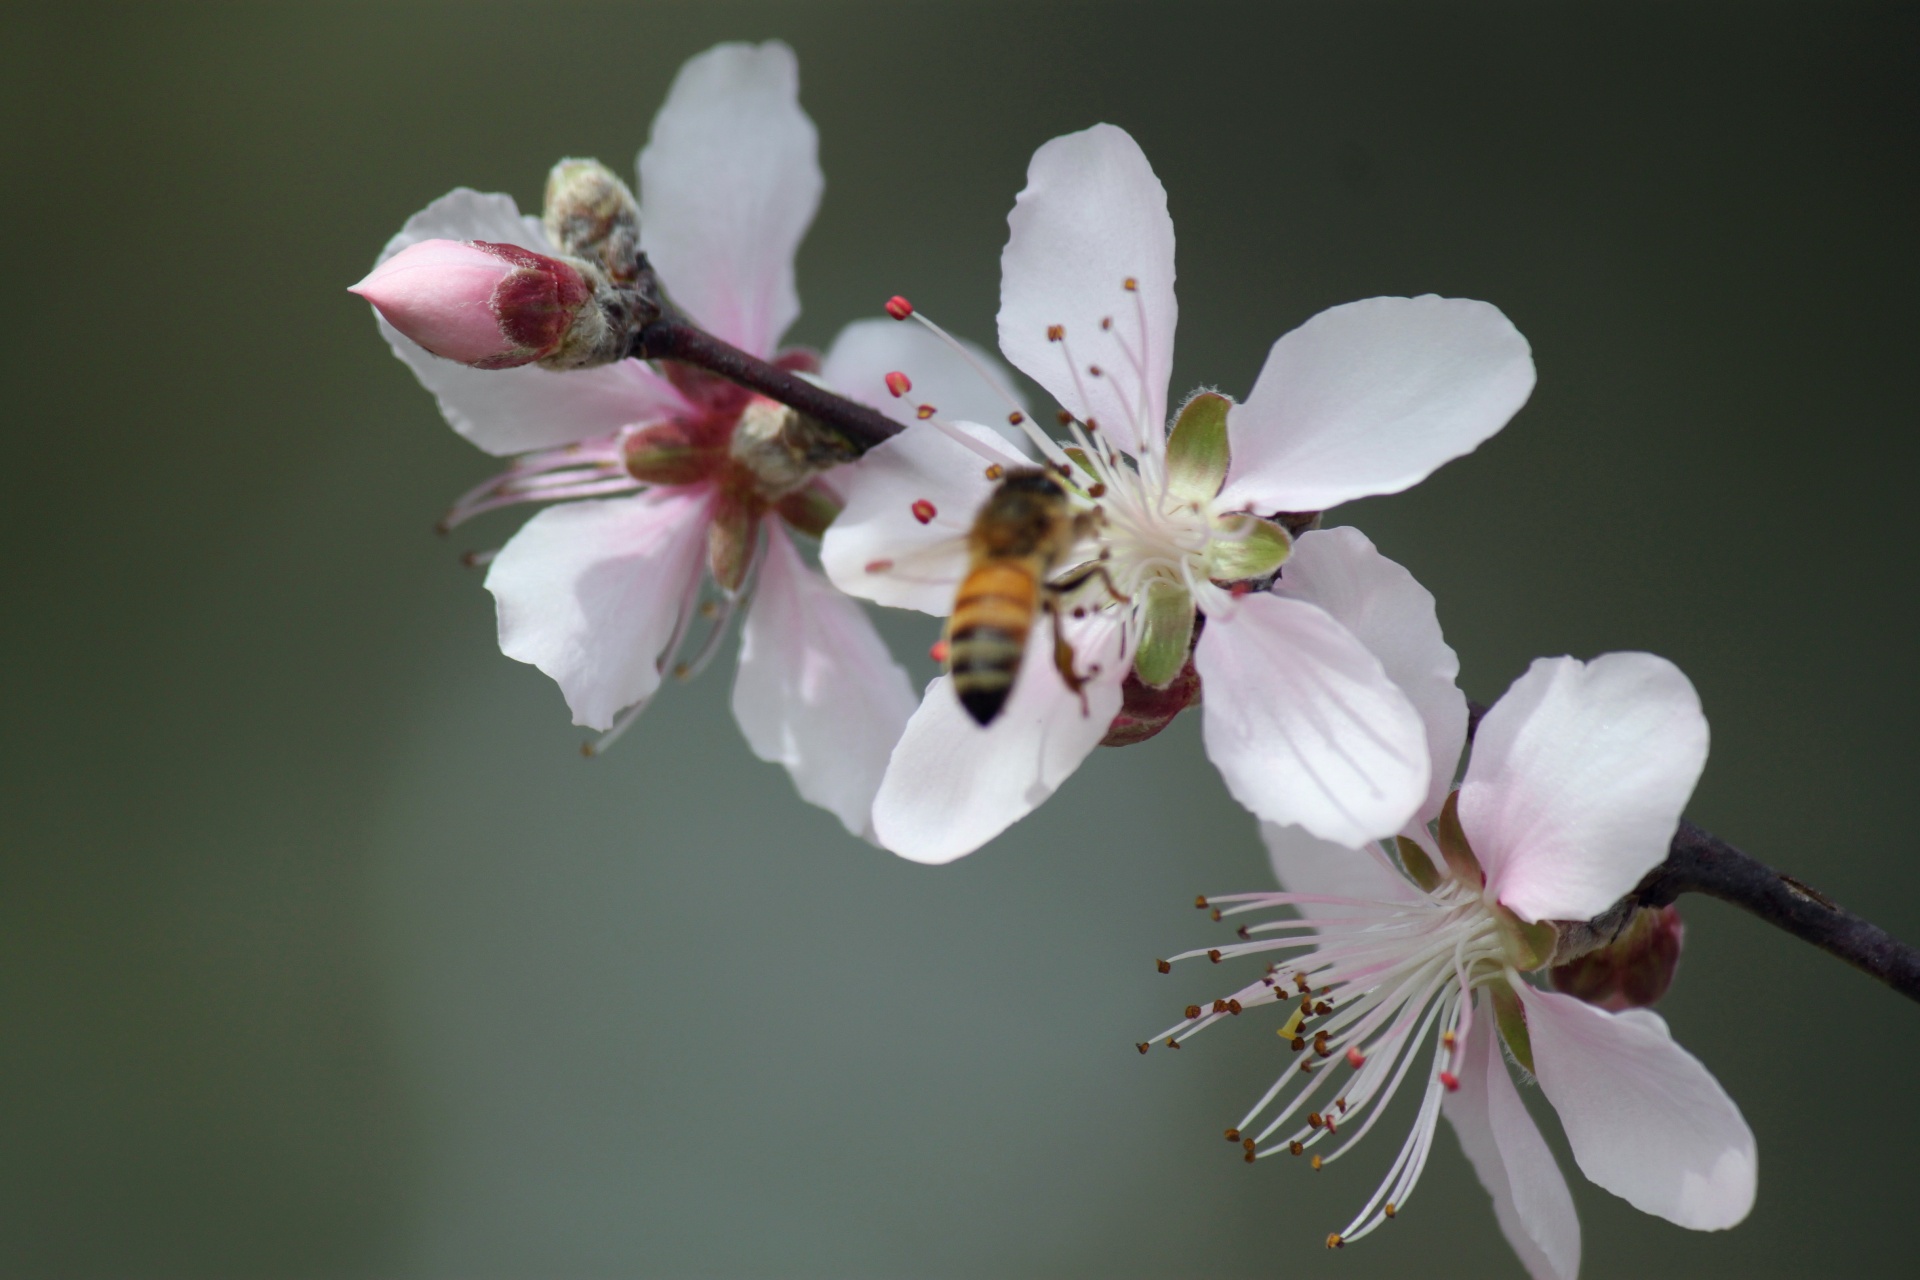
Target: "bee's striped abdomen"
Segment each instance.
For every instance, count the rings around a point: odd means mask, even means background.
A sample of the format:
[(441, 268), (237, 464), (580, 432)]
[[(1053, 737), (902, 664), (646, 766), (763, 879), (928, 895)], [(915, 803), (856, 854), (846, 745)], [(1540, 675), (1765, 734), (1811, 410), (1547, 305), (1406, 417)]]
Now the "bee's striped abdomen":
[(970, 715), (982, 726), (990, 724), (1004, 706), (1018, 673), (1037, 608), (1039, 584), (1035, 566), (1022, 560), (981, 563), (966, 576), (957, 594), (948, 634), (948, 662), (957, 696)]

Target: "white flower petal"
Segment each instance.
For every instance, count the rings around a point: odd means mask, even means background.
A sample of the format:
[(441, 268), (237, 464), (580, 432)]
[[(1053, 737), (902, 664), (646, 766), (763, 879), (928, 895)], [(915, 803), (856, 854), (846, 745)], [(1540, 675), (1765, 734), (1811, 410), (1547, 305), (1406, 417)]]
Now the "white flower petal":
[[(477, 370), (431, 355), (375, 314), (379, 329), (393, 350), (437, 400), (441, 412), (456, 431), (490, 454), (507, 455), (604, 436), (630, 424), (662, 419), (684, 410), (684, 400), (667, 382), (638, 361), (623, 361), (611, 366), (559, 373), (532, 366), (496, 371)], [(555, 252), (536, 219), (520, 215), (511, 197), (459, 188), (414, 214), (376, 260), (381, 263), (411, 245), (429, 239), (479, 240), (513, 244), (547, 254)]]
[(1539, 1085), (1559, 1113), (1577, 1164), (1588, 1178), (1641, 1210), (1696, 1230), (1726, 1229), (1745, 1219), (1756, 1193), (1757, 1155), (1754, 1137), (1736, 1105), (1700, 1061), (1676, 1044), (1660, 1015), (1640, 1008), (1611, 1014), (1570, 996), (1520, 986)]
[(962, 707), (946, 675), (931, 681), (895, 752), (875, 803), (874, 822), (880, 844), (907, 859), (928, 864), (947, 863), (975, 850), (1044, 802), (1099, 744), (1121, 704), (1121, 688), (1130, 655), (1121, 651), (1119, 626), (1102, 616), (1067, 624), (1082, 673), (1097, 662), (1101, 672), (1085, 685), (1086, 705), (1066, 688), (1054, 669), (1050, 628), (1043, 620), (1035, 626), (1018, 679), (1005, 707), (991, 725), (982, 729)]
[(1401, 492), (1497, 433), (1529, 397), (1535, 378), (1529, 345), (1501, 312), (1488, 303), (1428, 295), (1415, 298), (1374, 298), (1330, 308), (1276, 341), (1248, 399), (1229, 411), (1232, 468), (1221, 502), (1259, 511), (1319, 511), (1358, 497)]
[(1462, 1148), (1491, 1197), (1500, 1229), (1534, 1280), (1574, 1280), (1578, 1272), (1581, 1249), (1580, 1226), (1564, 1176), (1519, 1095), (1496, 1041), (1496, 1021), (1489, 1001), (1482, 999), (1457, 1072), (1460, 1088), (1444, 1097), (1443, 1112), (1454, 1128)]
[[(1002, 256), (1002, 287), (998, 329), (1001, 351), (1078, 418), (1091, 419), (1121, 448), (1136, 452), (1141, 429), (1155, 439), (1164, 429), (1177, 314), (1174, 286), (1174, 234), (1163, 188), (1137, 144), (1123, 129), (1103, 124), (1044, 143), (1031, 158), (1027, 183), (1009, 217), (1010, 237)], [(1050, 326), (1063, 326), (1064, 342), (1048, 340)], [(1100, 366), (1102, 376), (1089, 374), (1089, 366)]]
[[(1013, 386), (1010, 375), (997, 356), (964, 339), (956, 339), (974, 361), (974, 365), (921, 325), (877, 318), (852, 322), (841, 330), (823, 360), (822, 378), (841, 394), (875, 408), (904, 425), (917, 425), (919, 406), (932, 405), (943, 420), (991, 424), (1024, 455), (1027, 445), (1025, 435), (1007, 423), (1007, 415), (1016, 408), (1025, 412), (1025, 400)], [(894, 397), (884, 381), (892, 371), (907, 374), (912, 387), (905, 397)]]
[(1400, 831), (1426, 798), (1430, 772), (1424, 730), (1417, 709), (1387, 677), (1379, 661), (1326, 611), (1300, 600), (1256, 593), (1237, 600), (1233, 614), (1211, 616), (1196, 648), (1195, 663), (1204, 687), (1203, 732), (1207, 750), (1235, 798), (1263, 820), (1303, 826), (1314, 836), (1353, 848)]
[(601, 730), (609, 728), (620, 711), (651, 696), (661, 682), (658, 662), (701, 569), (710, 498), (702, 492), (654, 491), (631, 497), (564, 504), (539, 512), (505, 546), (490, 566), (484, 585), (496, 598), (501, 649), (507, 656), (535, 665), (560, 685), (577, 724)]
[(1465, 696), (1458, 687), (1459, 658), (1446, 643), (1437, 618), (1434, 597), (1402, 566), (1382, 556), (1361, 531), (1345, 526), (1309, 532), (1299, 537), (1274, 589), (1281, 596), (1304, 600), (1325, 610), (1379, 659), (1386, 674), (1413, 703), (1425, 727), (1431, 765), (1428, 795), (1413, 821), (1418, 825), (1437, 817), (1450, 790), (1465, 743), (1468, 716)]
[[(1299, 827), (1261, 823), (1261, 834), (1269, 854), (1270, 863), (1281, 889), (1292, 893), (1351, 898), (1377, 902), (1414, 902), (1424, 897), (1405, 877), (1389, 866), (1377, 847), (1356, 849), (1319, 839)], [(1303, 917), (1338, 917), (1354, 909), (1331, 904), (1307, 903), (1296, 906)]]
[(1488, 892), (1525, 919), (1591, 919), (1611, 906), (1663, 858), (1707, 757), (1709, 731), (1694, 687), (1674, 664), (1653, 654), (1610, 653), (1585, 664), (1569, 657), (1537, 660), (1486, 715), (1479, 728), (1459, 798), (1462, 825), (1488, 877)]
[[(914, 609), (937, 616), (948, 616), (969, 560), (964, 540), (978, 511), (995, 486), (985, 475), (989, 462), (930, 423), (916, 422), (853, 463), (835, 470), (830, 477), (845, 506), (823, 537), (820, 561), (829, 578), (841, 591), (891, 607)], [(1028, 465), (988, 428), (962, 422), (955, 426), (1005, 459), (1005, 466)], [(931, 503), (932, 515), (923, 522), (926, 509), (915, 504)]]
[(778, 522), (768, 522), (768, 540), (753, 599), (742, 629), (739, 666), (731, 700), (735, 717), (756, 756), (787, 768), (801, 797), (834, 813), (853, 835), (870, 834), (872, 804), (891, 753), (916, 705), (906, 671), (894, 661), (862, 607), (808, 568)]
[(817, 161), (817, 131), (799, 104), (797, 60), (784, 42), (722, 44), (689, 60), (680, 70), (638, 159), (643, 246), (671, 298), (706, 329), (752, 354), (767, 358), (800, 310), (794, 276), (794, 256), (818, 206), (824, 183)]

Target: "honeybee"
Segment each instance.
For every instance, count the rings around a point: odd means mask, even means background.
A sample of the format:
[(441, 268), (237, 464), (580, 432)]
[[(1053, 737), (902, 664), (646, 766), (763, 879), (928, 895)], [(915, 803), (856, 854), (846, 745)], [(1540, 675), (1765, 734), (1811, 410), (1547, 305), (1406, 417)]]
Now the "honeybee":
[(977, 514), (968, 535), (969, 568), (958, 589), (947, 629), (947, 664), (958, 699), (979, 725), (989, 725), (1004, 707), (1021, 666), (1036, 615), (1044, 607), (1054, 621), (1056, 665), (1069, 688), (1078, 693), (1085, 680), (1074, 672), (1074, 653), (1062, 635), (1055, 599), (1105, 569), (1097, 565), (1067, 582), (1048, 581), (1075, 544), (1090, 533), (1098, 517), (1095, 511), (1074, 509), (1067, 488), (1055, 474), (1040, 468), (1009, 469)]

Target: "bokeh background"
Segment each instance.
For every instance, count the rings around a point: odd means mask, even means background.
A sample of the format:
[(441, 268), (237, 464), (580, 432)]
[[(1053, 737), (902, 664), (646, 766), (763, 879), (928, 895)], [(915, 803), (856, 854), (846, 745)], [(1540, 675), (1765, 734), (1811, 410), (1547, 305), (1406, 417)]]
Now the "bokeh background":
[[(1275, 336), (1334, 302), (1428, 290), (1498, 302), (1535, 344), (1540, 389), (1509, 430), (1410, 494), (1341, 511), (1435, 589), (1471, 695), (1491, 701), (1534, 655), (1651, 648), (1682, 663), (1705, 696), (1715, 749), (1692, 816), (1909, 938), (1919, 937), (1914, 634), (1920, 27), (1913, 4), (724, 3), (599, 5), (12, 6), (0, 24), (7, 274), (0, 763), (0, 1273), (16, 1277), (1519, 1276), (1451, 1137), (1398, 1223), (1337, 1256), (1319, 1244), (1374, 1187), (1392, 1138), (1317, 1177), (1283, 1160), (1246, 1167), (1219, 1135), (1277, 1066), (1266, 1027), (1216, 1029), (1177, 1055), (1132, 1049), (1217, 975), (1155, 976), (1152, 958), (1217, 936), (1189, 900), (1268, 883), (1255, 832), (1204, 761), (1192, 716), (1150, 745), (1100, 754), (1039, 814), (957, 866), (918, 868), (852, 841), (744, 748), (726, 713), (727, 664), (664, 697), (609, 757), (585, 763), (555, 687), (494, 649), (490, 602), (458, 553), (504, 540), (517, 514), (436, 539), (435, 516), (491, 463), (453, 435), (344, 290), (408, 214), (455, 184), (510, 192), (533, 208), (552, 159), (588, 153), (627, 169), (677, 64), (719, 39), (783, 37), (798, 49), (829, 188), (799, 267), (806, 310), (795, 337), (819, 344), (899, 290), (959, 330), (991, 340), (1005, 213), (1039, 142), (1102, 119), (1132, 130), (1166, 182), (1180, 239), (1179, 383), (1245, 392)], [(1908, 1275), (1920, 1129), (1920, 1009), (1730, 909), (1689, 898), (1689, 952), (1664, 1013), (1742, 1104), (1762, 1144), (1762, 1187), (1752, 1219), (1726, 1235), (1687, 1234), (1573, 1178), (1591, 1277)]]

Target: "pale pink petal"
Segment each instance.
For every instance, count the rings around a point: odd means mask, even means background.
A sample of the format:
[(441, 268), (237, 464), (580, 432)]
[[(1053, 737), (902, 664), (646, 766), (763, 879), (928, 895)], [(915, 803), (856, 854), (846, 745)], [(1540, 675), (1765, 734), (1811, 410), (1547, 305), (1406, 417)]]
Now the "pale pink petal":
[(794, 256), (818, 206), (824, 182), (817, 160), (817, 131), (798, 103), (798, 63), (787, 44), (771, 41), (761, 45), (725, 43), (689, 60), (680, 70), (638, 159), (642, 245), (672, 299), (707, 330), (757, 356), (768, 357), (800, 310), (794, 275)]
[(1578, 1166), (1589, 1179), (1644, 1211), (1696, 1230), (1723, 1230), (1745, 1219), (1756, 1194), (1757, 1156), (1755, 1138), (1736, 1105), (1701, 1062), (1674, 1042), (1663, 1018), (1645, 1008), (1609, 1013), (1570, 996), (1518, 986), (1526, 1012), (1535, 1070), (1542, 1090), (1558, 1112)]
[(891, 753), (916, 705), (907, 674), (892, 658), (862, 607), (808, 568), (778, 523), (768, 522), (768, 540), (753, 599), (742, 630), (739, 666), (732, 697), (733, 713), (755, 755), (786, 768), (802, 798), (833, 813), (855, 835), (870, 835), (872, 804)]
[(505, 655), (536, 666), (559, 684), (578, 725), (605, 730), (621, 710), (651, 696), (660, 682), (659, 662), (701, 567), (710, 498), (705, 493), (669, 490), (622, 498), (564, 504), (540, 512), (515, 535), (492, 562), (484, 584), (496, 597), (500, 645)]
[[(930, 423), (916, 422), (854, 463), (834, 470), (831, 480), (846, 504), (823, 538), (820, 561), (830, 580), (842, 591), (891, 607), (915, 609), (942, 618), (951, 612), (956, 589), (968, 566), (965, 539), (977, 512), (995, 486), (986, 476), (988, 460)], [(962, 423), (956, 428), (977, 441), (1006, 467), (1027, 464), (988, 428)]]
[(1534, 1280), (1574, 1280), (1579, 1268), (1581, 1236), (1579, 1223), (1564, 1176), (1518, 1093), (1496, 1040), (1495, 1019), (1487, 1001), (1482, 1000), (1457, 1070), (1460, 1088), (1444, 1097), (1443, 1112), (1452, 1125), (1463, 1150), (1492, 1199), (1498, 1226)]
[[(1319, 839), (1299, 827), (1261, 823), (1261, 834), (1269, 854), (1270, 863), (1280, 887), (1288, 892), (1321, 896), (1352, 898), (1370, 902), (1412, 902), (1425, 897), (1413, 884), (1389, 865), (1377, 847), (1353, 848)], [(1355, 909), (1332, 904), (1310, 903), (1296, 907), (1306, 917), (1338, 917)]]
[[(1010, 411), (1025, 411), (1025, 402), (999, 358), (969, 341), (958, 339), (971, 362), (919, 324), (878, 318), (856, 321), (843, 328), (823, 359), (822, 377), (836, 392), (874, 407), (905, 425), (916, 425), (921, 406), (932, 406), (942, 420), (990, 424), (1024, 453), (1026, 437), (1007, 422)], [(911, 388), (904, 396), (893, 396), (885, 381), (890, 373), (905, 373)]]
[(1379, 660), (1326, 611), (1305, 602), (1257, 592), (1238, 600), (1231, 615), (1211, 615), (1196, 648), (1195, 663), (1204, 687), (1203, 732), (1207, 750), (1234, 797), (1266, 822), (1300, 825), (1319, 838), (1352, 848), (1397, 833), (1425, 800), (1431, 770), (1419, 711), (1387, 677)]
[(1362, 496), (1401, 492), (1497, 433), (1529, 397), (1535, 378), (1529, 345), (1501, 312), (1488, 303), (1428, 295), (1415, 298), (1374, 298), (1330, 308), (1276, 341), (1247, 401), (1229, 411), (1232, 466), (1221, 503), (1259, 511), (1319, 511)]
[[(604, 436), (632, 424), (659, 420), (684, 410), (684, 401), (670, 384), (637, 361), (562, 373), (531, 366), (502, 370), (476, 370), (430, 354), (376, 315), (378, 326), (395, 353), (436, 398), (440, 409), (452, 428), (490, 454), (507, 455)], [(409, 219), (401, 231), (386, 244), (377, 261), (384, 262), (411, 245), (431, 239), (476, 240), (515, 244), (547, 255), (556, 252), (536, 219), (520, 215), (511, 197), (461, 188), (443, 196)]]
[(1653, 654), (1609, 653), (1587, 664), (1568, 657), (1536, 660), (1482, 720), (1461, 790), (1460, 814), (1464, 829), (1488, 877), (1488, 892), (1525, 919), (1589, 919), (1608, 909), (1663, 859), (1708, 754), (1708, 727), (1693, 685), (1674, 664)]
[(1379, 659), (1386, 675), (1412, 702), (1424, 724), (1432, 771), (1426, 801), (1414, 816), (1416, 826), (1438, 816), (1452, 785), (1465, 742), (1467, 719), (1466, 699), (1456, 684), (1460, 661), (1443, 637), (1432, 596), (1405, 568), (1381, 555), (1358, 529), (1345, 526), (1305, 533), (1298, 539), (1274, 589), (1281, 596), (1307, 601), (1325, 610)]
[(991, 725), (982, 729), (962, 708), (946, 675), (932, 681), (896, 749), (875, 803), (874, 822), (880, 844), (917, 863), (944, 864), (973, 851), (1043, 803), (1098, 745), (1121, 704), (1121, 686), (1130, 657), (1120, 649), (1118, 626), (1102, 616), (1068, 624), (1082, 672), (1096, 662), (1102, 670), (1085, 686), (1086, 704), (1068, 690), (1054, 669), (1050, 626), (1041, 622), (1030, 640), (1022, 669), (1005, 707)]
[[(1155, 439), (1164, 429), (1177, 314), (1174, 286), (1174, 234), (1163, 188), (1138, 145), (1123, 129), (1104, 124), (1046, 142), (1032, 157), (1026, 185), (1009, 217), (1010, 237), (1002, 256), (1002, 286), (998, 328), (1001, 351), (1078, 418), (1094, 420), (1120, 448), (1136, 452), (1142, 432)], [(1049, 340), (1051, 326), (1062, 326), (1065, 341)]]

